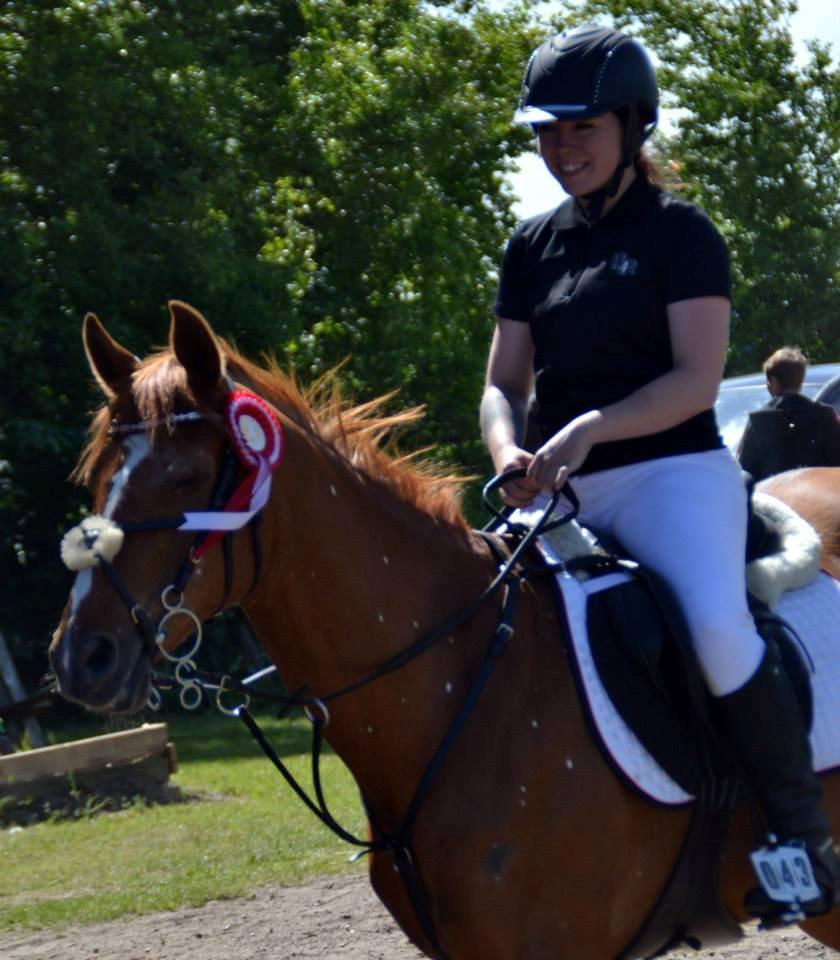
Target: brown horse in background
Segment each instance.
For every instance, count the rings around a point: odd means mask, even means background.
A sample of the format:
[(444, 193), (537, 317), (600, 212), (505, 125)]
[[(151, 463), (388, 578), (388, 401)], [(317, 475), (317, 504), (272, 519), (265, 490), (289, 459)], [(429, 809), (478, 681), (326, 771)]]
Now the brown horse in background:
[[(236, 532), (228, 592), (221, 547), (208, 550), (183, 588), (183, 606), (204, 621), (222, 604), (240, 604), (290, 690), (306, 685), (315, 697), (353, 684), (467, 606), (494, 579), (499, 563), (485, 540), (468, 527), (457, 504), (458, 482), (440, 471), (383, 451), (381, 442), (391, 429), (416, 417), (416, 411), (386, 416), (377, 402), (350, 408), (328, 384), (306, 393), (276, 368), (261, 369), (216, 338), (204, 319), (185, 304), (171, 303), (170, 348), (141, 361), (113, 341), (94, 317), (85, 318), (86, 355), (108, 401), (93, 422), (91, 440), (78, 472), (92, 492), (95, 510), (124, 528), (166, 514), (207, 509), (229, 440), (222, 415), (231, 380), (268, 401), (282, 424), (286, 448), (261, 518), (263, 565), (258, 572), (250, 531)], [(592, 740), (562, 646), (555, 598), (547, 580), (521, 583), (514, 634), (418, 812), (412, 844), (439, 949), (428, 937), (388, 852), (376, 852), (369, 862), (375, 890), (411, 940), (430, 956), (461, 960), (610, 960), (626, 949), (663, 890), (683, 841), (691, 812), (649, 804), (617, 778)], [(475, 615), (405, 666), (333, 703), (326, 737), (355, 776), (372, 822), (385, 831), (397, 833), (417, 785), (474, 681), (499, 618), (502, 598), (495, 594)], [(98, 565), (79, 572), (50, 651), (63, 694), (99, 710), (132, 712), (147, 701), (152, 654), (136, 624), (142, 614), (156, 621), (165, 613), (161, 595), (177, 576), (194, 539), (180, 530), (160, 529), (129, 534), (111, 564), (136, 605), (131, 608)], [(729, 911), (744, 922), (743, 894), (754, 883), (746, 855), (753, 845), (745, 809), (738, 808), (724, 856), (721, 893)], [(837, 489), (838, 471), (803, 471), (792, 502), (812, 476), (815, 499)], [(807, 923), (804, 929), (825, 943), (840, 948), (840, 914)], [(840, 500), (816, 513), (835, 564)], [(189, 616), (176, 616), (167, 623), (165, 646), (174, 649), (192, 629)], [(840, 829), (840, 776), (824, 778), (827, 805)], [(122, 434), (121, 426), (145, 424), (141, 433)], [(189, 423), (174, 418), (186, 410), (201, 415)], [(771, 491), (787, 500), (787, 480)]]
[(757, 488), (782, 500), (792, 507), (812, 525), (820, 534), (822, 541), (821, 567), (836, 579), (840, 580), (840, 468), (827, 467), (797, 469), (767, 478)]

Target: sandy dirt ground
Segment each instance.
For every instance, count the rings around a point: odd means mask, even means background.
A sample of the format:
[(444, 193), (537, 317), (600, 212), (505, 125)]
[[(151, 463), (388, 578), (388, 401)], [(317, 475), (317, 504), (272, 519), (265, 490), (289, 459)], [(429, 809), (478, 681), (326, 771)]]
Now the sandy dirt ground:
[[(363, 874), (321, 878), (307, 886), (292, 888), (273, 887), (261, 889), (247, 898), (212, 902), (203, 906), (101, 924), (49, 930), (42, 933), (0, 937), (0, 956), (5, 960), (270, 960), (292, 960), (296, 958), (318, 958), (322, 960), (419, 960), (423, 956), (412, 947), (373, 894)], [(839, 955), (794, 930), (760, 934), (749, 928), (746, 939), (732, 946), (704, 952), (699, 956), (726, 960), (831, 960)], [(671, 953), (673, 960), (698, 959), (696, 951)]]

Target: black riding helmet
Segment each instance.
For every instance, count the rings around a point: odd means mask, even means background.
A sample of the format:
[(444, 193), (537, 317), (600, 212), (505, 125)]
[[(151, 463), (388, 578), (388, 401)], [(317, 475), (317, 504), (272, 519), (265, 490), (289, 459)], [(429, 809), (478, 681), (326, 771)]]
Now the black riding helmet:
[(652, 133), (658, 118), (658, 91), (654, 69), (645, 51), (635, 40), (612, 28), (590, 25), (573, 29), (550, 38), (534, 51), (527, 65), (519, 107), (514, 118), (516, 122), (529, 123), (536, 130), (540, 124), (561, 120), (584, 119), (615, 111), (621, 120), (623, 131), (622, 157), (619, 165), (606, 185), (586, 197), (590, 202), (587, 211), (591, 219), (597, 219), (607, 197), (615, 196), (624, 169), (632, 163), (644, 142)]

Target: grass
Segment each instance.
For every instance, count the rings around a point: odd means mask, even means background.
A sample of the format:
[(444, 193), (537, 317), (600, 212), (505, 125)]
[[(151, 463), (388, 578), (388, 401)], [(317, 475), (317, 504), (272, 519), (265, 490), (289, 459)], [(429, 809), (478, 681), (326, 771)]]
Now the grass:
[[(0, 931), (35, 929), (55, 924), (104, 921), (118, 917), (201, 904), (212, 899), (241, 896), (264, 884), (299, 884), (317, 874), (348, 870), (348, 855), (355, 850), (339, 841), (304, 807), (262, 753), (240, 721), (211, 714), (166, 717), (180, 766), (172, 781), (186, 794), (200, 798), (192, 802), (150, 806), (138, 801), (115, 813), (99, 813), (0, 832)], [(325, 750), (322, 768), (326, 798), (337, 820), (357, 835), (365, 836), (365, 822), (354, 781), (339, 759)], [(273, 745), (302, 783), (309, 784), (309, 725), (306, 721), (259, 718)], [(70, 740), (104, 731), (100, 729), (64, 730), (58, 740)]]

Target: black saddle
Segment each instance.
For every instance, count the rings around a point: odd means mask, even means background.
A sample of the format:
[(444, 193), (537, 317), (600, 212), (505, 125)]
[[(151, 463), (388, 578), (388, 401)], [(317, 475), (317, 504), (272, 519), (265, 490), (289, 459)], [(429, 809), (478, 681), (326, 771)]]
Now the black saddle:
[[(729, 774), (725, 751), (718, 743), (711, 707), (711, 701), (695, 655), (681, 609), (669, 586), (656, 574), (640, 565), (625, 563), (633, 558), (614, 540), (592, 531), (602, 546), (607, 546), (607, 553), (579, 557), (566, 563), (568, 570), (596, 577), (619, 571), (630, 574), (631, 583), (598, 592), (590, 597), (588, 612), (591, 651), (598, 671), (612, 704), (659, 765), (687, 792), (694, 794), (704, 776)], [(809, 730), (813, 720), (813, 703), (808, 666), (801, 646), (791, 626), (757, 598), (748, 594), (748, 603), (760, 635), (768, 645), (776, 647), (794, 688)], [(782, 539), (770, 519), (754, 511), (750, 500), (746, 562), (771, 554), (779, 550)]]
[[(624, 582), (589, 593), (587, 616), (592, 657), (611, 702), (647, 750), (672, 779), (695, 798), (691, 823), (663, 895), (619, 960), (641, 957), (653, 960), (684, 944), (697, 949), (729, 944), (743, 936), (739, 925), (721, 904), (719, 890), (720, 864), (731, 812), (740, 785), (735, 765), (717, 733), (711, 698), (699, 669), (682, 613), (667, 585), (653, 572), (627, 564), (614, 554), (590, 555), (567, 561), (566, 568), (573, 572), (595, 578), (620, 571), (630, 574)], [(797, 691), (809, 726), (813, 715), (808, 672), (790, 627), (753, 597), (751, 605), (758, 629), (767, 644), (776, 645)], [(571, 642), (567, 645), (585, 714), (587, 702)], [(753, 542), (772, 548), (775, 534), (762, 523)], [(590, 717), (595, 741), (610, 764), (612, 759)], [(637, 788), (620, 769), (613, 767), (628, 787)]]

